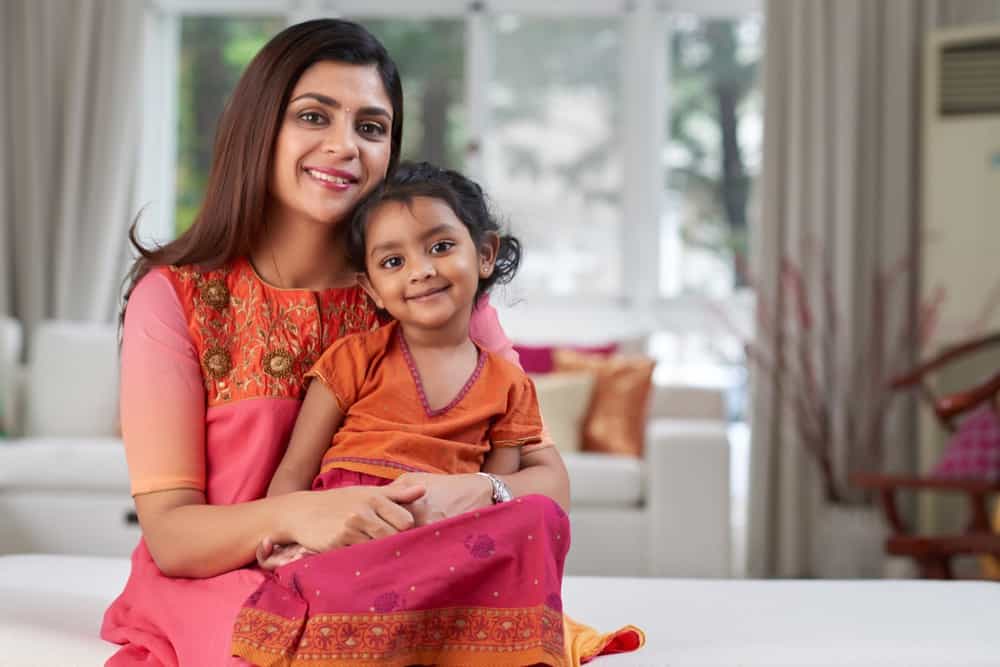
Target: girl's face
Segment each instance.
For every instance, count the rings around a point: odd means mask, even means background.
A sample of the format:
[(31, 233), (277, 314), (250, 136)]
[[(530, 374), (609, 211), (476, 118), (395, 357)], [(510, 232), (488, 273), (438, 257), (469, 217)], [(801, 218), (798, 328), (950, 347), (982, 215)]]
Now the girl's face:
[(335, 225), (348, 217), (363, 197), (385, 178), (391, 151), (392, 106), (375, 65), (354, 65), (323, 60), (314, 64), (305, 71), (292, 91), (277, 138), (270, 182), (270, 192), (277, 217)]
[(466, 228), (446, 202), (430, 197), (416, 197), (410, 202), (388, 202), (379, 206), (370, 214), (366, 230), (366, 275), (359, 280), (376, 303), (405, 325), (430, 330), (467, 326), (480, 280), (492, 274), (500, 240), (492, 233), (477, 247)]

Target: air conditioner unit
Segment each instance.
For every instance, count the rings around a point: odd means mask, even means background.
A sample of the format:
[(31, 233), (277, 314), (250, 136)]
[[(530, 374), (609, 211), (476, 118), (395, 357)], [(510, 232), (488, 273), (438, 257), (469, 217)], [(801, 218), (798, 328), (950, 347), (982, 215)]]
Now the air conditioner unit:
[[(992, 296), (1000, 300), (1000, 275), (1000, 25), (967, 29), (934, 31), (928, 36), (924, 67), (923, 168), (923, 215), (925, 235), (922, 266), (924, 298), (940, 284), (946, 292), (934, 341), (942, 344), (969, 336)], [(1000, 318), (986, 324), (1000, 328)]]
[[(981, 333), (1000, 329), (1000, 25), (932, 31), (927, 37), (924, 61), (922, 143), (922, 212), (925, 239), (921, 251), (921, 297), (926, 303), (939, 287), (945, 289), (935, 330), (924, 357), (935, 353), (945, 346)], [(936, 392), (947, 393), (968, 389), (1000, 370), (1000, 360), (995, 352), (947, 368), (934, 379)], [(956, 524), (961, 510), (949, 501), (921, 494), (921, 527), (932, 532)], [(920, 418), (920, 466), (926, 471), (939, 459), (947, 436), (927, 411)]]

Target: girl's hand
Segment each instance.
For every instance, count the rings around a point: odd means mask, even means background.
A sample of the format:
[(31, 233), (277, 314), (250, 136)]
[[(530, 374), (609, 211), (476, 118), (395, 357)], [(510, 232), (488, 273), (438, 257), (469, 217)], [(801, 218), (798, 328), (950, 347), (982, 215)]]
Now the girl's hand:
[(489, 480), (481, 475), (471, 474), (453, 474), (453, 475), (409, 472), (402, 475), (385, 488), (397, 487), (401, 489), (418, 488), (425, 489), (425, 493), (417, 500), (408, 504), (407, 508), (413, 516), (416, 526), (422, 526), (445, 518), (449, 518), (469, 511), (490, 506), (492, 502), (492, 487)]
[(296, 543), (284, 545), (275, 544), (268, 538), (264, 538), (257, 548), (256, 555), (258, 565), (265, 570), (272, 570), (300, 559), (304, 556), (315, 553)]
[(361, 486), (318, 491), (299, 492), (285, 496), (296, 504), (288, 510), (286, 528), (281, 533), (281, 538), (273, 541), (284, 543), (296, 543), (310, 551), (318, 553), (389, 536), (413, 527), (415, 523), (413, 514), (404, 507), (420, 499), (425, 493), (424, 485), (411, 484), (404, 486), (389, 485), (381, 487)]

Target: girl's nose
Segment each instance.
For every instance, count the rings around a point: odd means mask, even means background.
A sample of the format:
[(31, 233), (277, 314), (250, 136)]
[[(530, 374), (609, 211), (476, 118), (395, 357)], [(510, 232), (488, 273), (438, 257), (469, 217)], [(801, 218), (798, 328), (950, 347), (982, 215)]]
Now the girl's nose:
[(437, 273), (432, 262), (428, 260), (425, 260), (421, 262), (411, 264), (412, 269), (410, 275), (410, 282), (416, 282), (421, 281), (432, 277)]

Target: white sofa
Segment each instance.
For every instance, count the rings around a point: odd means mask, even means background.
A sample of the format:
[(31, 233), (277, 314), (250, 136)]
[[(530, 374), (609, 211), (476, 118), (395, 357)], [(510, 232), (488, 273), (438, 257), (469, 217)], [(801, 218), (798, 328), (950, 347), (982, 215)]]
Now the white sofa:
[[(116, 437), (117, 407), (117, 333), (114, 325), (49, 322), (41, 324), (32, 335), (28, 363), (10, 368), (10, 359), (19, 356), (9, 341), (17, 339), (16, 324), (8, 319), (3, 326), (7, 362), (2, 375), (5, 406), (14, 408), (17, 418), (8, 426), (8, 439), (0, 443), (0, 553), (42, 553), (120, 556), (129, 554), (138, 536), (120, 439)], [(726, 578), (730, 572), (729, 455), (721, 398), (717, 392), (660, 387), (653, 398), (644, 460), (585, 453), (564, 454), (571, 478), (573, 543), (567, 563), (568, 574)]]

